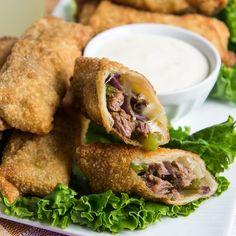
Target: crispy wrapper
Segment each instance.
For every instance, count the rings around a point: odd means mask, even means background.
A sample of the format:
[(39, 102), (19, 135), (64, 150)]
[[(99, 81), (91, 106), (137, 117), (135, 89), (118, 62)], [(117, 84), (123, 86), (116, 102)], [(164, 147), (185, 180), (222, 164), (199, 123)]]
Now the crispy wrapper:
[(44, 17), (32, 25), (12, 48), (12, 52), (2, 69), (0, 75), (0, 114), (1, 120), (10, 126), (21, 130), (39, 134), (44, 134), (49, 132), (52, 127), (53, 116), (57, 108), (60, 104), (69, 84), (69, 80), (73, 73), (75, 59), (80, 55), (83, 48), (92, 35), (92, 31), (90, 27), (84, 26), (74, 23), (67, 23), (61, 19), (53, 17)]
[[(1, 38), (0, 39), (0, 70), (6, 61), (8, 56), (10, 55), (11, 51), (12, 48), (17, 41), (17, 38), (13, 37), (3, 37)], [(8, 126), (4, 121), (0, 119), (0, 130), (4, 130), (4, 129), (8, 128)]]
[(1, 68), (5, 62), (8, 56), (10, 55), (12, 47), (13, 47), (17, 40), (17, 38), (13, 37), (4, 37), (0, 38), (0, 70)]
[[(114, 191), (116, 193), (120, 193), (125, 192), (143, 197), (147, 200), (158, 201), (168, 204), (183, 205), (201, 198), (213, 195), (217, 189), (217, 183), (206, 168), (204, 163), (198, 155), (188, 152), (182, 150), (158, 148), (157, 150), (152, 152), (143, 150), (139, 148), (122, 145), (114, 145), (94, 144), (92, 145), (83, 145), (77, 148), (77, 162), (79, 167), (85, 174), (88, 177), (91, 188), (95, 193), (110, 190)], [(131, 167), (132, 162), (144, 163), (170, 161), (174, 161), (177, 160), (187, 167), (192, 167), (195, 175), (199, 177), (200, 184), (199, 189), (203, 186), (208, 186), (211, 190), (206, 194), (197, 193), (196, 189), (192, 190), (184, 190), (180, 192), (180, 198), (174, 200), (152, 191), (147, 186), (144, 181)]]
[(74, 74), (71, 84), (71, 88), (74, 98), (74, 102), (83, 115), (87, 118), (104, 127), (108, 133), (113, 133), (126, 143), (138, 146), (142, 146), (139, 142), (134, 139), (126, 137), (118, 132), (114, 127), (114, 121), (107, 107), (106, 100), (106, 86), (105, 82), (110, 73), (116, 72), (123, 76), (124, 80), (128, 82), (134, 92), (143, 94), (146, 99), (152, 108), (149, 113), (148, 118), (158, 127), (161, 138), (159, 145), (167, 143), (169, 140), (168, 125), (166, 114), (164, 109), (160, 103), (153, 88), (144, 76), (134, 71), (132, 71), (120, 64), (104, 58), (100, 60), (100, 59), (80, 57), (76, 62)]
[(77, 120), (64, 112), (60, 112), (56, 114), (54, 129), (49, 134), (38, 136), (34, 134), (26, 133), (19, 131), (12, 131), (8, 142), (3, 153), (2, 165), (0, 167), (0, 191), (10, 202), (14, 202), (20, 195), (27, 194), (43, 197), (50, 193), (58, 183), (68, 184), (70, 180), (71, 168), (76, 148), (76, 135), (78, 126)]
[(77, 5), (77, 12), (75, 17), (76, 21), (82, 24), (88, 24), (90, 18), (93, 14), (95, 11), (97, 7), (100, 2), (100, 0), (78, 0), (76, 1)]
[(134, 7), (139, 9), (168, 14), (179, 13), (193, 12), (197, 12), (208, 15), (212, 15), (217, 13), (224, 8), (227, 4), (228, 0), (175, 0), (112, 0), (115, 2)]
[(96, 10), (94, 14), (90, 19), (89, 23), (94, 29), (98, 33), (107, 29), (118, 26), (127, 24), (138, 23), (157, 23), (178, 26), (192, 31), (201, 35), (210, 41), (218, 50), (220, 54), (223, 63), (229, 66), (233, 66), (236, 62), (236, 57), (234, 53), (228, 50), (228, 40), (230, 35), (227, 26), (222, 22), (214, 18), (204, 16), (197, 14), (187, 14), (182, 16), (168, 15), (148, 12), (136, 10), (128, 7), (121, 6), (105, 1), (100, 3)]

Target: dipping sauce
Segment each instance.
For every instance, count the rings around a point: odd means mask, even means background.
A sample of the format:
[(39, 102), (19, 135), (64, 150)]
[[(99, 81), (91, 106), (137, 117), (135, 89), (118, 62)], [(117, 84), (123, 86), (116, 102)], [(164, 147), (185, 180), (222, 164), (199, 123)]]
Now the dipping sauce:
[(112, 60), (119, 62), (136, 71), (143, 74), (153, 85), (159, 94), (163, 94), (187, 88), (197, 84), (206, 78), (209, 72), (209, 64), (206, 58), (202, 52), (193, 46), (181, 40), (166, 36), (161, 36), (149, 34), (138, 34), (133, 34), (117, 35), (111, 39), (103, 42), (94, 53), (94, 56), (99, 58), (106, 57)]

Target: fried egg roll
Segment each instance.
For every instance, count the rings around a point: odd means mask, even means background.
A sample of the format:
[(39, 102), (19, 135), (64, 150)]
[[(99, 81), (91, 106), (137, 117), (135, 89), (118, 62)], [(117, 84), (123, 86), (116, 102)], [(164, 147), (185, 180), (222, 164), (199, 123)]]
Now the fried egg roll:
[(68, 23), (58, 18), (52, 17), (45, 17), (34, 23), (15, 44), (7, 61), (4, 65), (0, 73), (0, 120), (8, 125), (8, 126), (32, 133), (45, 134), (51, 130), (52, 126), (53, 116), (57, 108), (60, 104), (62, 100), (67, 88), (74, 69), (74, 60), (81, 54), (81, 50), (92, 35), (92, 31), (90, 27), (84, 26), (74, 23)]
[(169, 14), (180, 13), (193, 12), (197, 12), (208, 15), (213, 15), (217, 13), (221, 10), (227, 5), (228, 1), (229, 0), (112, 0), (115, 2), (122, 4), (131, 6), (139, 9), (146, 10), (154, 12)]
[(97, 193), (111, 190), (117, 193), (125, 192), (131, 194), (140, 196), (148, 200), (166, 203), (166, 204), (183, 205), (201, 198), (207, 198), (214, 194), (217, 189), (217, 184), (215, 180), (208, 171), (203, 161), (198, 155), (188, 152), (182, 150), (158, 148), (157, 150), (151, 152), (135, 147), (120, 145), (93, 144), (93, 145), (83, 145), (77, 148), (77, 162), (80, 169), (88, 177), (92, 192)]
[(71, 84), (71, 90), (74, 97), (74, 104), (84, 116), (105, 128), (106, 132), (114, 134), (126, 143), (132, 145), (145, 147), (149, 149), (154, 149), (159, 145), (167, 143), (169, 139), (167, 118), (164, 109), (160, 103), (152, 86), (143, 75), (131, 70), (120, 64), (106, 59), (101, 59), (79, 57), (76, 61), (74, 75)]
[(48, 134), (39, 136), (34, 134), (17, 131), (10, 131), (10, 137), (3, 153), (2, 163), (0, 167), (0, 191), (3, 196), (7, 198), (10, 202), (14, 202), (19, 197), (24, 194), (35, 196), (43, 197), (50, 193), (58, 183), (69, 184), (73, 159), (76, 149), (76, 139), (77, 121), (64, 112), (58, 112), (55, 117), (55, 124), (53, 130)]
[(229, 31), (227, 27), (224, 23), (217, 19), (204, 16), (197, 14), (189, 14), (181, 16), (169, 15), (141, 11), (127, 7), (122, 6), (110, 3), (111, 2), (106, 1), (100, 3), (92, 17), (90, 19), (89, 23), (94, 29), (98, 33), (107, 29), (118, 26), (127, 24), (138, 23), (157, 23), (178, 26), (194, 32), (201, 35), (207, 39), (217, 48), (220, 55), (223, 63), (229, 66), (233, 66), (236, 62), (236, 57), (234, 53), (228, 50), (228, 40), (230, 35)]

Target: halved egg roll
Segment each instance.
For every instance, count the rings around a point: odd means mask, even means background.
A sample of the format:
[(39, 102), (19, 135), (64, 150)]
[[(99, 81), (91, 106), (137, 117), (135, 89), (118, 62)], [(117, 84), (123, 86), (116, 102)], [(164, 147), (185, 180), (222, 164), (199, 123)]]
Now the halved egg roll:
[(193, 201), (213, 195), (217, 189), (217, 184), (215, 180), (208, 171), (203, 161), (198, 155), (181, 150), (159, 148), (155, 151), (151, 152), (139, 148), (122, 145), (114, 145), (96, 144), (94, 145), (83, 145), (77, 148), (77, 162), (79, 167), (88, 178), (93, 192), (101, 192), (111, 190), (117, 193), (125, 192), (143, 197), (147, 200), (163, 202), (167, 204), (183, 205)]
[(130, 70), (121, 64), (105, 59), (86, 58), (81, 57), (76, 60), (74, 75), (71, 85), (71, 90), (74, 97), (74, 103), (85, 117), (104, 127), (107, 133), (113, 133), (126, 143), (132, 145), (145, 147), (148, 149), (154, 149), (159, 145), (167, 143), (169, 139), (167, 118), (164, 109), (160, 103), (153, 88), (144, 76), (134, 71)]
[(1, 37), (0, 40), (0, 70), (1, 68), (5, 62), (8, 56), (10, 55), (11, 51), (12, 48), (17, 41), (17, 38), (13, 37), (9, 37), (5, 36), (7, 37)]

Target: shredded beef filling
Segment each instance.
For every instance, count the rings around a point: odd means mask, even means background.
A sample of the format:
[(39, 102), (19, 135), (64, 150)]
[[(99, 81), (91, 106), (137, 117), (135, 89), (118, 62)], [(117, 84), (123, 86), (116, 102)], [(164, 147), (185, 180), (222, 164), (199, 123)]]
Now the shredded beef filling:
[(122, 86), (119, 81), (120, 75), (116, 73), (112, 73), (114, 74), (110, 74), (106, 80), (107, 92), (106, 96), (107, 102), (107, 107), (112, 116), (114, 123), (114, 128), (122, 135), (128, 138), (140, 136), (147, 136), (150, 132), (150, 127), (147, 122), (148, 118), (142, 115), (143, 109), (148, 105), (145, 99), (138, 95), (132, 93), (129, 97), (123, 90)]
[(113, 116), (114, 124), (114, 128), (121, 134), (126, 137), (131, 137), (132, 134), (135, 128), (135, 123), (132, 119), (131, 116), (124, 112), (121, 108), (119, 112), (111, 112), (112, 118)]
[[(193, 180), (197, 178), (194, 175), (192, 170), (184, 166), (178, 162), (172, 161), (174, 162), (164, 161), (166, 162), (161, 162), (149, 164), (147, 170), (139, 174), (145, 182), (147, 187), (151, 189), (154, 192), (159, 194), (163, 197), (169, 197), (174, 200), (179, 198), (181, 193), (178, 193), (191, 185)], [(211, 190), (205, 187), (200, 190), (204, 195), (208, 193)]]
[(124, 97), (123, 92), (119, 90), (114, 88), (112, 95), (108, 97), (107, 102), (107, 106), (109, 110), (110, 111), (117, 112), (121, 110), (121, 106), (123, 105), (124, 101)]

